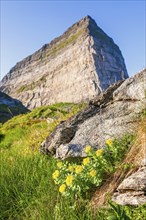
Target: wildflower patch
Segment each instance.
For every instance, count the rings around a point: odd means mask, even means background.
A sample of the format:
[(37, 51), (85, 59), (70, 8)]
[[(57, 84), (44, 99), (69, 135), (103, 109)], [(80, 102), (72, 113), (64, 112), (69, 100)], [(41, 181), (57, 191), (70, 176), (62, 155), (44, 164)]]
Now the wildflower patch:
[(129, 145), (131, 137), (126, 135), (123, 139), (119, 140), (115, 139), (116, 140), (110, 140), (112, 139), (107, 140), (104, 148), (96, 150), (96, 151), (90, 146), (89, 145), (85, 148), (86, 158), (83, 158), (80, 162), (76, 163), (65, 161), (56, 161), (57, 171), (56, 169), (52, 175), (52, 176), (54, 180), (55, 184), (59, 186), (59, 191), (62, 195), (70, 197), (73, 196), (81, 196), (86, 192), (92, 188), (96, 186), (100, 186), (105, 178), (106, 175), (109, 174), (114, 173), (116, 169), (122, 160), (126, 152), (129, 147)]

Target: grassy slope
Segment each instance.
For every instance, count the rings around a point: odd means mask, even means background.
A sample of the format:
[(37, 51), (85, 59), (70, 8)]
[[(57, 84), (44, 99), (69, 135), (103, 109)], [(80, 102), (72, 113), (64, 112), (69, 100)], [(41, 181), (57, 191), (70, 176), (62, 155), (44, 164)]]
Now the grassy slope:
[[(39, 153), (38, 149), (41, 143), (48, 134), (48, 133), (52, 131), (59, 122), (68, 118), (84, 107), (81, 103), (80, 105), (66, 104), (61, 103), (55, 105), (38, 108), (27, 114), (15, 117), (0, 127), (1, 169), (1, 177), (0, 186), (1, 190), (0, 194), (1, 202), (0, 206), (1, 208), (0, 219), (12, 220), (16, 219), (21, 220), (59, 220), (75, 220), (94, 219), (91, 210), (87, 207), (88, 201), (83, 200), (79, 201), (70, 200), (60, 197), (57, 186), (54, 185), (52, 178), (52, 174), (56, 166), (56, 162), (54, 158), (48, 157)], [(126, 208), (132, 217), (139, 220), (144, 218), (143, 207), (139, 207), (136, 209), (130, 209)], [(111, 210), (101, 210), (97, 214), (96, 219), (107, 219), (108, 214)], [(49, 125), (45, 118), (50, 118), (54, 119)]]
[[(60, 121), (65, 120), (75, 114), (84, 107), (83, 103), (78, 105), (66, 103), (61, 103), (55, 105), (42, 107), (38, 108), (27, 114), (14, 117), (3, 125), (2, 124), (0, 130), (1, 168), (1, 196), (0, 194), (1, 202), (0, 206), (1, 208), (1, 214), (0, 219), (24, 219), (29, 219), (33, 212), (33, 217), (30, 219), (42, 219), (42, 212), (44, 213), (50, 210), (46, 218), (49, 219), (48, 215), (52, 217), (51, 211), (56, 201), (57, 192), (55, 190), (51, 178), (53, 166), (53, 159), (40, 154), (39, 151), (39, 147), (41, 143), (48, 134), (48, 133), (52, 131)], [(50, 117), (53, 121), (49, 123), (45, 120)], [(44, 215), (43, 219), (45, 219)]]

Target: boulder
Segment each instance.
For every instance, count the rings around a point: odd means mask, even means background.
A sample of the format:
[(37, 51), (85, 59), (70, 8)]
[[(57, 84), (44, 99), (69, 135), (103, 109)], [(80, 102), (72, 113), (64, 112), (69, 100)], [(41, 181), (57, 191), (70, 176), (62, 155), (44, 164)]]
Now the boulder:
[(145, 166), (141, 168), (139, 168), (139, 170), (128, 177), (129, 178), (124, 179), (122, 183), (118, 186), (117, 191), (119, 192), (115, 192), (112, 198), (113, 201), (121, 205), (141, 205), (146, 203), (146, 168)]
[(84, 155), (84, 148), (89, 145), (99, 148), (104, 147), (106, 139), (113, 138), (117, 138), (121, 137), (125, 134), (134, 132), (136, 127), (136, 123), (145, 108), (146, 104), (145, 93), (144, 94), (146, 69), (144, 70), (129, 78), (124, 81), (117, 82), (117, 83), (109, 87), (106, 91), (90, 102), (88, 106), (74, 117), (66, 121), (61, 123), (46, 139), (41, 146), (41, 151), (50, 154), (50, 153), (55, 154), (59, 158), (76, 157), (76, 155), (83, 157)]
[(133, 206), (142, 205), (146, 203), (146, 197), (144, 192), (137, 192), (133, 191), (135, 192), (126, 192), (122, 194), (116, 193), (114, 195), (112, 199), (115, 202), (121, 205), (131, 205)]

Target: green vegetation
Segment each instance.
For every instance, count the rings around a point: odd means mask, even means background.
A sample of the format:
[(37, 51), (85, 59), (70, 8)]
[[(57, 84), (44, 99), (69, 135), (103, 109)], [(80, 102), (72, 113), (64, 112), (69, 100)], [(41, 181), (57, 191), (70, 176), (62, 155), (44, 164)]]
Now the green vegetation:
[(73, 35), (72, 35), (68, 38), (62, 40), (58, 43), (57, 43), (51, 47), (48, 51), (47, 55), (45, 56), (50, 56), (55, 54), (61, 50), (63, 49), (70, 44), (75, 42), (81, 34), (82, 34), (83, 30), (79, 30), (78, 32)]
[[(91, 196), (95, 189), (94, 186), (98, 185), (96, 180), (100, 179), (100, 184), (101, 184), (109, 173), (113, 173), (120, 165), (129, 147), (133, 142), (134, 140), (132, 136), (126, 136), (119, 140), (107, 141), (107, 145), (104, 150), (95, 152), (91, 150), (89, 146), (86, 148), (87, 158), (90, 158), (90, 162), (92, 163), (96, 161), (94, 169), (102, 174), (98, 177), (95, 172), (90, 173), (95, 175), (91, 176), (97, 179), (89, 184), (83, 186), (89, 188), (83, 192), (79, 190), (76, 197), (75, 195), (77, 191), (71, 192), (69, 196), (63, 196), (64, 192), (58, 191), (61, 184), (66, 184), (66, 176), (59, 180), (63, 181), (58, 185), (54, 183), (54, 173), (57, 165), (60, 172), (63, 169), (62, 164), (67, 164), (67, 166), (76, 166), (71, 174), (75, 177), (75, 176), (84, 171), (80, 169), (82, 165), (89, 174), (91, 166), (87, 163), (87, 160), (75, 162), (58, 162), (55, 158), (44, 155), (39, 152), (39, 148), (40, 144), (48, 134), (50, 132), (55, 128), (58, 123), (74, 115), (80, 110), (84, 108), (84, 104), (59, 103), (54, 105), (42, 107), (35, 109), (31, 112), (24, 115), (20, 115), (13, 118), (4, 124), (0, 126), (1, 171), (0, 192), (0, 208), (1, 206), (0, 217), (1, 220), (70, 220), (94, 220), (119, 219), (143, 220), (145, 216), (145, 206), (133, 207), (125, 206), (123, 207), (110, 202), (107, 207), (98, 209), (96, 213), (91, 209), (90, 202)], [(103, 171), (101, 168), (102, 157), (107, 164), (108, 162), (108, 170), (103, 164)], [(68, 178), (68, 186), (65, 187), (71, 187), (70, 182), (75, 181)], [(65, 169), (64, 171), (65, 175), (69, 175), (65, 165), (63, 165)], [(47, 118), (51, 118), (50, 123), (46, 121)]]
[[(50, 132), (54, 129), (59, 122), (65, 120), (73, 115), (75, 115), (80, 109), (84, 108), (85, 104), (79, 104), (77, 105), (69, 103), (58, 103), (60, 104), (55, 104), (50, 106), (46, 106), (37, 108), (31, 112), (27, 114), (14, 117), (3, 125), (0, 129), (0, 135), (1, 133), (4, 137), (4, 138), (2, 142), (0, 142), (0, 147), (3, 149), (7, 149), (11, 147), (14, 147), (20, 149), (21, 146), (21, 151), (26, 150), (26, 148), (38, 150), (38, 148), (40, 144), (48, 134)], [(46, 119), (46, 118), (50, 118), (52, 119), (49, 125)]]
[(136, 206), (138, 207), (128, 206), (121, 206), (115, 203), (109, 201), (109, 206), (106, 208), (101, 208), (97, 210), (97, 212), (96, 219), (103, 220), (141, 220), (145, 219), (146, 213), (146, 205)]
[[(1, 210), (0, 219), (47, 219), (42, 215), (52, 216), (51, 209), (52, 211), (56, 200), (58, 192), (55, 191), (53, 180), (51, 180), (51, 177), (54, 164), (54, 159), (46, 157), (47, 156), (39, 154), (39, 147), (41, 143), (48, 134), (48, 133), (52, 131), (60, 121), (65, 120), (75, 114), (80, 110), (86, 106), (83, 104), (60, 103), (52, 105), (38, 108), (27, 114), (16, 116), (1, 126), (0, 129), (1, 169), (1, 196), (0, 194), (1, 202)], [(49, 124), (45, 119), (49, 117), (53, 120)], [(50, 210), (50, 213), (46, 213)]]
[(96, 187), (101, 185), (106, 176), (115, 172), (117, 168), (120, 164), (123, 159), (125, 154), (129, 148), (129, 145), (131, 145), (134, 139), (132, 135), (128, 135), (123, 138), (119, 140), (107, 140), (105, 149), (99, 149), (96, 151), (92, 149), (90, 145), (85, 148), (85, 152), (88, 156), (81, 161), (77, 163), (67, 162), (69, 161), (62, 161), (64, 162), (59, 161), (57, 164), (57, 168), (53, 174), (54, 183), (59, 186), (59, 190), (62, 195), (69, 197), (78, 196), (80, 197), (81, 195), (83, 198), (86, 192), (86, 196), (88, 191), (89, 191), (91, 195), (91, 189), (95, 189)]

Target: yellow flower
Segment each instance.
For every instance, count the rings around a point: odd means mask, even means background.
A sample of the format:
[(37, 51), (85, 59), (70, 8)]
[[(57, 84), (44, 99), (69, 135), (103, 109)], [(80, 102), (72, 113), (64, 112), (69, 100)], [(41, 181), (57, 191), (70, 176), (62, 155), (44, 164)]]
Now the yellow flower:
[(103, 149), (100, 149), (96, 151), (96, 155), (97, 157), (101, 155), (103, 151)]
[(73, 172), (74, 170), (74, 166), (70, 165), (68, 168), (69, 171)]
[(91, 146), (87, 146), (85, 149), (85, 153), (86, 153), (90, 152), (91, 148)]
[(90, 172), (90, 176), (94, 177), (95, 175), (96, 177), (96, 172), (97, 174), (96, 170), (91, 170)]
[(113, 142), (111, 139), (107, 139), (109, 140), (106, 140), (106, 144), (110, 146), (112, 146)]
[(56, 170), (52, 175), (53, 179), (54, 179), (58, 178), (59, 174), (59, 170)]
[(83, 164), (86, 165), (90, 162), (90, 160), (87, 156), (87, 158), (83, 159)]
[(62, 166), (62, 162), (61, 161), (57, 163), (57, 167), (61, 168)]
[(66, 185), (64, 184), (62, 184), (59, 188), (59, 192), (62, 193), (64, 193), (66, 189)]
[(73, 177), (72, 175), (68, 175), (66, 179), (66, 182), (67, 186), (68, 186), (72, 185)]
[(75, 172), (77, 173), (81, 173), (83, 171), (83, 167), (79, 165), (77, 166), (76, 167)]

